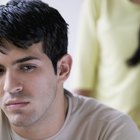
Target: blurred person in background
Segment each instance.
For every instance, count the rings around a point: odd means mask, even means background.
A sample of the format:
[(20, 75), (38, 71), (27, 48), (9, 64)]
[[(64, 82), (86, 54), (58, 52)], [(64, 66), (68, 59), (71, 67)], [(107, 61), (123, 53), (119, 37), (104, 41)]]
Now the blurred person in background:
[(81, 95), (93, 97), (99, 100), (103, 103), (119, 110), (130, 115), (134, 120), (139, 128), (140, 130), (140, 0), (85, 0), (83, 3), (79, 25), (77, 41), (76, 46), (76, 51), (74, 55), (74, 65), (72, 71), (73, 82), (71, 86), (75, 93)]

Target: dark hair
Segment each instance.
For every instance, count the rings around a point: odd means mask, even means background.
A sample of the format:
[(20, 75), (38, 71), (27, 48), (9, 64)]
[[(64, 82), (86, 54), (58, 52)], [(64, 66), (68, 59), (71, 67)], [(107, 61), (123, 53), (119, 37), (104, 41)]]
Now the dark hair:
[(127, 60), (127, 62), (128, 66), (129, 66), (133, 67), (138, 65), (139, 63), (140, 65), (140, 30), (139, 28), (138, 37), (138, 45), (137, 49), (132, 57)]
[(20, 48), (26, 49), (32, 45), (34, 43), (42, 42), (43, 44), (42, 48), (44, 52), (50, 59), (51, 60), (54, 67), (55, 73), (56, 71), (56, 66), (58, 61), (61, 57), (67, 53), (68, 39), (67, 35), (68, 29), (68, 25), (58, 11), (47, 4), (39, 0), (11, 0), (5, 5), (1, 5), (0, 8), (0, 39), (1, 45), (3, 40), (7, 40), (15, 45)]

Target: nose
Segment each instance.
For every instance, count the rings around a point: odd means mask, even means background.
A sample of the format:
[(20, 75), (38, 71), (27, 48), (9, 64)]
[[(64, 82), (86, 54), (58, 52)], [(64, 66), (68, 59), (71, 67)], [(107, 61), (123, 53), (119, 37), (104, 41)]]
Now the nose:
[(16, 74), (9, 72), (7, 73), (6, 73), (4, 81), (4, 92), (10, 93), (11, 94), (15, 94), (20, 93), (23, 89), (23, 88), (20, 82), (19, 83), (20, 80), (17, 76)]

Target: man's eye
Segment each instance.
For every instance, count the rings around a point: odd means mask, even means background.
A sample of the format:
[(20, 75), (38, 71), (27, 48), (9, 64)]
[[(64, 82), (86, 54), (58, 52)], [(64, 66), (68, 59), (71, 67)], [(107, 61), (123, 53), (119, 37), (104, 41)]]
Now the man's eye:
[(2, 75), (5, 71), (5, 69), (4, 68), (0, 68), (0, 75)]
[(19, 68), (23, 71), (29, 71), (29, 72), (35, 69), (36, 67), (37, 66), (27, 65), (26, 66), (22, 66)]

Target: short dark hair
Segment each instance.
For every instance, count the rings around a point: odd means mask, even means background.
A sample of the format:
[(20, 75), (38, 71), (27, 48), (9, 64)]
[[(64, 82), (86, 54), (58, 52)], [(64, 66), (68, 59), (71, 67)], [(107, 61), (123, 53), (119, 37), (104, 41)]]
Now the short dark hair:
[(2, 45), (3, 40), (5, 40), (12, 43), (18, 47), (21, 48), (25, 49), (29, 47), (34, 43), (42, 42), (43, 46), (42, 47), (44, 52), (50, 59), (51, 60), (54, 67), (55, 73), (58, 60), (64, 55), (67, 53), (68, 39), (68, 34), (67, 36), (68, 29), (68, 25), (66, 22), (57, 10), (45, 3), (39, 0), (11, 0), (5, 5), (1, 5), (0, 8), (0, 41)]

